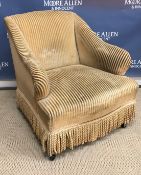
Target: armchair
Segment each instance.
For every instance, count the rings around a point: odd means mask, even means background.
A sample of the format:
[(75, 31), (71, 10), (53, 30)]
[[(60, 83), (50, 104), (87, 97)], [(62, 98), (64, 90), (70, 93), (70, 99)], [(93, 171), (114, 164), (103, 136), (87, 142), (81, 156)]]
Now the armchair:
[(70, 12), (56, 11), (37, 11), (33, 12), (5, 17), (5, 22), (7, 26), (14, 65), (15, 69), (17, 84), (17, 105), (27, 118), (40, 141), (44, 152), (48, 154), (52, 161), (55, 156), (68, 148), (72, 149), (77, 146), (85, 143), (94, 141), (108, 134), (114, 129), (125, 126), (133, 120), (135, 112), (135, 99), (138, 86), (136, 82), (130, 78), (123, 76), (130, 66), (131, 58), (128, 52), (118, 47), (107, 43), (100, 39), (80, 17), (74, 13)]

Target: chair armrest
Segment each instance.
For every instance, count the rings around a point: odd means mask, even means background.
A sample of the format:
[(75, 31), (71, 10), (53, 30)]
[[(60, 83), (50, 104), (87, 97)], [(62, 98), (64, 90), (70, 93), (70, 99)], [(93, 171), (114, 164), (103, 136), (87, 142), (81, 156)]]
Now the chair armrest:
[[(34, 97), (38, 100), (45, 98), (49, 93), (50, 88), (49, 83), (49, 81), (47, 75), (46, 75), (43, 67), (40, 63), (36, 58), (25, 39), (21, 31), (15, 22), (12, 18), (13, 17), (7, 17), (4, 19), (8, 29), (8, 33), (9, 33), (11, 37), (10, 37), (13, 41), (15, 48), (17, 52), (20, 56), (22, 62), (24, 63), (28, 70), (31, 76), (33, 81), (34, 93)], [(16, 70), (16, 67), (15, 68)]]
[(24, 62), (29, 71), (31, 75), (33, 80), (34, 90), (34, 95), (37, 100), (43, 99), (44, 98), (48, 96), (50, 88), (49, 83), (49, 81), (47, 75), (45, 75), (45, 73), (43, 69), (39, 66), (38, 65), (36, 61), (32, 59), (24, 59)]
[[(96, 33), (92, 31), (90, 27), (77, 15), (76, 14), (75, 21), (75, 25), (76, 37), (79, 55), (80, 55), (80, 63), (85, 64), (89, 66), (98, 68), (103, 70), (114, 74), (123, 75), (128, 69), (131, 63), (131, 58), (128, 52), (125, 50), (116, 46), (109, 44), (105, 42), (100, 38), (96, 35)], [(84, 52), (91, 52), (88, 54), (84, 53)], [(82, 55), (81, 52), (83, 52), (83, 53)]]

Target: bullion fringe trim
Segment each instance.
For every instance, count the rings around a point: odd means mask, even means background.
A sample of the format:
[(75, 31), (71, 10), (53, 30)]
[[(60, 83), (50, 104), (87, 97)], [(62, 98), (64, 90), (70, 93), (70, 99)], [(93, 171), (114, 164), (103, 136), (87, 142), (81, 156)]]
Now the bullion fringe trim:
[(18, 106), (27, 118), (29, 121), (34, 131), (38, 138), (41, 142), (44, 153), (45, 151), (50, 156), (54, 154), (58, 154), (62, 152), (68, 148), (72, 149), (75, 147), (85, 143), (90, 142), (97, 140), (97, 139), (105, 136), (109, 133), (114, 129), (118, 128), (124, 123), (126, 124), (131, 122), (135, 116), (135, 102), (133, 101), (132, 103), (128, 104), (105, 116), (99, 119), (72, 127), (70, 128), (58, 130), (55, 132), (50, 132), (44, 127), (39, 119), (38, 115), (31, 106), (27, 99), (24, 96), (18, 89), (17, 92), (17, 104)]

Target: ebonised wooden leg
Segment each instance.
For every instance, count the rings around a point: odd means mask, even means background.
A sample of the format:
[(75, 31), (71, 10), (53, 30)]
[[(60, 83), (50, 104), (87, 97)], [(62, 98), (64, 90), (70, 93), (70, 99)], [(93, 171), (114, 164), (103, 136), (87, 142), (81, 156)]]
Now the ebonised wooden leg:
[(49, 160), (52, 161), (56, 158), (56, 155), (53, 155), (49, 157)]
[(127, 124), (123, 123), (121, 126), (121, 128), (126, 128), (127, 126)]

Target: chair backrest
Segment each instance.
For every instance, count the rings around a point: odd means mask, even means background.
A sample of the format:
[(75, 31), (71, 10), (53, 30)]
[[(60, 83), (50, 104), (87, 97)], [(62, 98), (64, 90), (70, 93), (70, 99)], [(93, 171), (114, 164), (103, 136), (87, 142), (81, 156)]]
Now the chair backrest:
[(28, 13), (15, 15), (11, 16), (11, 17), (15, 24), (18, 28), (20, 32), (23, 36), (30, 49), (31, 49), (37, 59), (41, 60), (40, 61), (44, 66), (46, 70), (47, 70), (68, 65), (77, 64), (79, 63), (79, 58), (77, 50), (75, 38), (74, 19), (75, 18), (73, 13), (71, 12), (55, 11), (36, 11), (34, 12), (30, 12)]

